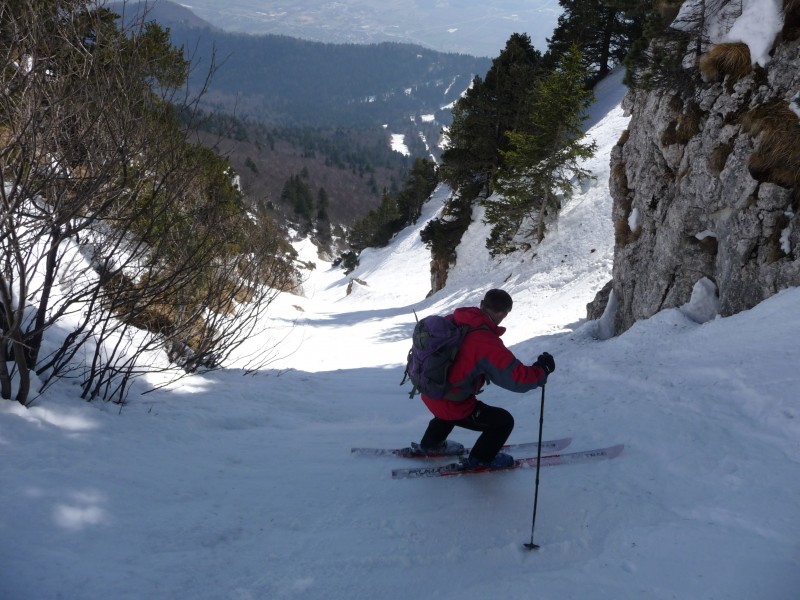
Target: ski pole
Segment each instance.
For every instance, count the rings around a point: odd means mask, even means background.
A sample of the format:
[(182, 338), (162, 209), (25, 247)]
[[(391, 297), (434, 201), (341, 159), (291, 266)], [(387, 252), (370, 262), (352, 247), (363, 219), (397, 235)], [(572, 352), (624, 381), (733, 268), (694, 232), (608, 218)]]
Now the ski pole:
[(543, 428), (543, 416), (545, 396), (545, 385), (542, 385), (538, 443), (536, 469), (535, 490), (531, 532), (531, 540), (523, 546), (529, 550), (538, 550), (540, 546), (534, 543), (534, 530), (537, 512), (539, 484), (539, 479), (541, 455), (542, 438)]

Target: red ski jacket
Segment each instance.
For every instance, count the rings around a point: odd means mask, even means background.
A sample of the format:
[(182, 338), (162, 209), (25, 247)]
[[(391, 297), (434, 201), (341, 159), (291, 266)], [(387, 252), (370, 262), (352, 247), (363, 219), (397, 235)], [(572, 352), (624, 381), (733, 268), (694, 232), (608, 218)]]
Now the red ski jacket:
[(547, 373), (538, 366), (525, 366), (505, 346), (500, 337), (506, 330), (504, 327), (496, 325), (489, 316), (476, 307), (457, 308), (452, 316), (456, 324), (479, 328), (467, 333), (463, 340), (449, 373), (448, 380), (453, 386), (448, 395), (468, 395), (467, 399), (462, 401), (432, 399), (423, 394), (422, 399), (434, 416), (446, 420), (459, 420), (467, 417), (474, 411), (477, 401), (476, 395), (488, 381), (514, 392), (525, 392), (540, 386), (547, 382)]

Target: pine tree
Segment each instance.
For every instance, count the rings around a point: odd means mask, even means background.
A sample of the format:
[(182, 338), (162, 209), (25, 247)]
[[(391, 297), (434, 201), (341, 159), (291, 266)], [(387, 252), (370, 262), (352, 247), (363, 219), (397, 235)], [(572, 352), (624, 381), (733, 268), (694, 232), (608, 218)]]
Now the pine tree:
[(400, 212), (396, 200), (389, 194), (388, 189), (384, 191), (381, 203), (377, 209), (370, 210), (363, 218), (355, 222), (348, 236), (348, 243), (354, 250), (359, 251), (369, 247), (382, 247), (387, 245), (393, 236), (400, 228), (398, 224), (400, 217)]
[(373, 240), (373, 245), (380, 247), (387, 245), (397, 230), (396, 223), (400, 218), (400, 212), (396, 200), (389, 194), (388, 190), (384, 190), (382, 200), (377, 211), (376, 231)]
[(329, 222), (330, 220), (328, 211), (330, 203), (328, 194), (324, 187), (320, 187), (317, 196), (317, 221), (324, 221)]
[(347, 243), (355, 252), (356, 258), (360, 251), (368, 247), (372, 246), (377, 226), (377, 213), (374, 209), (367, 212), (365, 216), (355, 222), (347, 235)]
[(293, 207), (295, 213), (303, 219), (306, 224), (310, 224), (314, 215), (314, 197), (312, 192), (308, 185), (304, 180), (303, 174), (291, 176), (285, 183), (281, 195), (281, 200)]
[(324, 187), (320, 187), (318, 191), (316, 206), (317, 210), (316, 217), (316, 226), (317, 238), (320, 243), (329, 250), (330, 243), (332, 238), (331, 233), (331, 225), (328, 211), (330, 203), (328, 194)]
[(409, 172), (403, 189), (398, 196), (397, 203), (403, 226), (415, 223), (421, 214), (422, 206), (436, 187), (438, 181), (435, 165), (431, 160), (416, 158)]
[(486, 244), (494, 253), (514, 250), (513, 238), (527, 219), (534, 224), (537, 243), (542, 241), (545, 231), (545, 218), (549, 211), (558, 212), (561, 202), (559, 194), (569, 197), (575, 184), (591, 176), (579, 165), (580, 161), (593, 155), (596, 144), (583, 142), (584, 135), (583, 124), (587, 117), (586, 111), (593, 101), (593, 94), (584, 87), (587, 71), (577, 46), (573, 45), (562, 58), (557, 68), (538, 82), (532, 93), (530, 107), (531, 120), (529, 132), (508, 132), (510, 149), (502, 153), (505, 166), (498, 172), (496, 186), (503, 196), (495, 196), (486, 201), (486, 221), (493, 225), (492, 235)]
[(638, 0), (558, 0), (564, 11), (559, 18), (552, 37), (548, 39), (548, 50), (544, 60), (548, 66), (554, 66), (562, 55), (567, 53), (572, 44), (578, 44), (582, 50), (584, 64), (590, 72), (586, 82), (590, 87), (607, 75), (614, 66), (622, 63), (635, 40), (641, 37), (643, 22)]
[(508, 40), (504, 49), (494, 61), (485, 78), (475, 77), (472, 86), (454, 107), (452, 124), (448, 132), (449, 145), (443, 153), (440, 178), (456, 191), (463, 185), (473, 185), (477, 180), (487, 185), (491, 183), (492, 174), (501, 162), (501, 151), (507, 148), (505, 131), (516, 130), (527, 125), (527, 95), (540, 71), (541, 54), (532, 45), (528, 35), (515, 33)]

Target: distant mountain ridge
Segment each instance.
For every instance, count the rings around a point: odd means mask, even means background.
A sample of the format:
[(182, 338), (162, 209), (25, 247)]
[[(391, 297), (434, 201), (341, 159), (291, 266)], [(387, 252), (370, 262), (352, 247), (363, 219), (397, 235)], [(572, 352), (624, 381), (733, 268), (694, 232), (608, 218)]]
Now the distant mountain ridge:
[(439, 51), (493, 57), (501, 51), (511, 34), (524, 32), (530, 35), (535, 47), (544, 49), (563, 9), (557, 0), (459, 0), (440, 0), (423, 2), (419, 0), (352, 0), (333, 2), (329, 0), (294, 0), (283, 2), (268, 2), (260, 0), (191, 0), (190, 7), (194, 13), (226, 31), (254, 34), (275, 34), (333, 44), (374, 44), (388, 41), (415, 44)]
[[(184, 47), (193, 64), (190, 82), (194, 89), (199, 89), (209, 68), (215, 63), (215, 72), (204, 100), (204, 106), (212, 110), (233, 113), (271, 124), (325, 126), (370, 126), (386, 124), (397, 129), (416, 116), (431, 113), (440, 124), (449, 124), (450, 106), (468, 86), (475, 75), (483, 75), (491, 65), (490, 59), (457, 54), (445, 54), (416, 45), (392, 43), (365, 45), (310, 42), (284, 36), (235, 34), (222, 31), (195, 16), (184, 7), (165, 1), (148, 7), (147, 17), (169, 27), (174, 45)], [(126, 4), (126, 17), (141, 10), (142, 4)], [(123, 12), (119, 4), (111, 4), (112, 10)]]
[(153, 20), (170, 27), (175, 26), (185, 26), (191, 28), (221, 30), (197, 15), (187, 7), (167, 0), (161, 0), (157, 2), (111, 2), (107, 8), (123, 16), (128, 23), (144, 12), (148, 20)]

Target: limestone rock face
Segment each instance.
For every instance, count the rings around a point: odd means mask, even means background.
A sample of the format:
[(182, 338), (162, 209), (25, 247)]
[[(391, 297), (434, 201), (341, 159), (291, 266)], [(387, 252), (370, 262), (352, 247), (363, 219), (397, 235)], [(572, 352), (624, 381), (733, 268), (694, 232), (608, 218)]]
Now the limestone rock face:
[(734, 82), (727, 80), (700, 85), (690, 98), (664, 90), (630, 91), (623, 106), (632, 113), (629, 128), (612, 152), (610, 190), (614, 200), (615, 246), (613, 289), (618, 306), (614, 323), (616, 335), (663, 309), (680, 306), (689, 301), (694, 284), (705, 276), (717, 285), (721, 315), (726, 316), (749, 308), (784, 288), (800, 285), (800, 125), (797, 102), (800, 92), (800, 45), (796, 40), (778, 45), (769, 64)]

